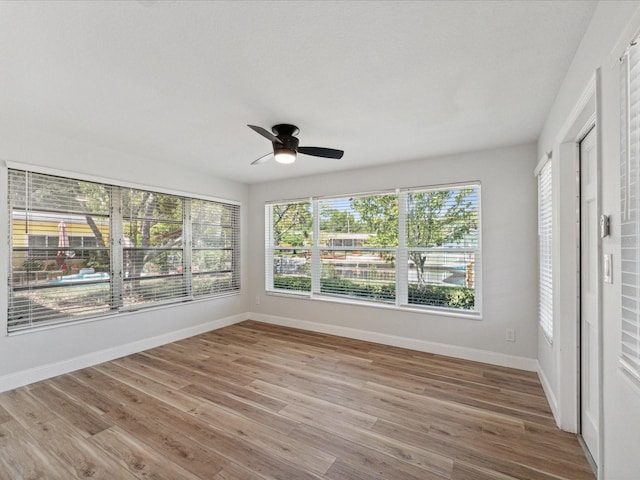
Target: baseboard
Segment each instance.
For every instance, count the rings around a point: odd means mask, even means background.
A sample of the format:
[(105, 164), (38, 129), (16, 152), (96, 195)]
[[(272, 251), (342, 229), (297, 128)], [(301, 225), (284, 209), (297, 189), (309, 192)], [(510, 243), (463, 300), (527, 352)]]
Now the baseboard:
[(249, 313), (248, 318), (260, 322), (289, 327), (367, 341), (425, 352), (449, 356), (463, 359), (530, 371), (538, 371), (538, 363), (536, 359), (516, 356), (483, 350), (404, 337), (369, 331), (290, 318), (256, 313)]
[(559, 428), (561, 424), (560, 419), (560, 413), (557, 399), (546, 375), (538, 362), (535, 363), (538, 363), (536, 372), (537, 371), (539, 379), (547, 399), (555, 421)]
[(351, 328), (277, 316), (255, 313), (242, 313), (209, 322), (138, 341), (76, 357), (66, 360), (14, 373), (0, 377), (0, 392), (8, 390), (91, 366), (172, 342), (241, 322), (250, 319), (266, 323), (367, 341), (425, 352), (449, 356), (479, 362), (537, 372), (550, 403), (554, 416), (557, 421), (557, 402), (545, 376), (539, 367), (538, 360), (477, 349), (422, 340)]
[(155, 347), (238, 323), (248, 319), (247, 313), (242, 313), (171, 332), (99, 351), (58, 362), (14, 373), (0, 377), (0, 392), (9, 390), (32, 383), (80, 369), (85, 368)]

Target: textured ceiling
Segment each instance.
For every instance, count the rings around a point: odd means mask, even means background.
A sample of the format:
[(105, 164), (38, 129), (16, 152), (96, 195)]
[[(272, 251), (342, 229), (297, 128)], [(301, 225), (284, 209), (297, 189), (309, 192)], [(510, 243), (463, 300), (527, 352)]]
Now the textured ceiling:
[[(295, 2), (291, 1), (179, 2), (154, 1), (62, 2), (0, 2), (0, 122), (9, 122), (147, 157), (162, 164), (175, 163), (223, 178), (249, 183), (535, 141), (595, 7), (596, 1), (531, 1), (383, 1)], [(302, 156), (288, 167), (271, 162), (251, 167), (249, 162), (270, 151), (270, 143), (245, 126), (249, 123), (269, 128), (276, 123), (295, 123), (300, 129), (301, 145), (341, 148), (347, 152), (341, 161)]]

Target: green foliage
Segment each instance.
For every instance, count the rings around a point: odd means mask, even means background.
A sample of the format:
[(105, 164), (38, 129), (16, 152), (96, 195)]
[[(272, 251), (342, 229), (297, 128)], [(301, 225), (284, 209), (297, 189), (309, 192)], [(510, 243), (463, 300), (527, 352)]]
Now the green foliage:
[[(471, 199), (476, 193), (474, 189), (447, 189), (425, 192), (412, 192), (407, 195), (406, 215), (407, 220), (406, 231), (406, 243), (408, 247), (435, 248), (459, 243), (476, 230), (478, 226), (477, 209), (473, 207)], [(370, 232), (371, 236), (366, 241), (366, 246), (377, 247), (398, 247), (398, 213), (397, 196), (376, 196), (354, 199), (352, 203), (354, 209), (366, 225), (365, 231)], [(426, 252), (411, 251), (408, 256), (416, 264), (419, 285), (425, 284), (425, 272)]]
[(158, 197), (156, 205), (156, 212), (161, 218), (170, 219), (181, 221), (182, 219), (182, 198), (173, 195), (157, 194)]
[[(418, 285), (410, 284), (408, 294), (409, 304), (433, 306), (469, 310), (474, 309), (474, 290), (466, 287), (439, 285)], [(395, 284), (391, 283), (377, 284), (356, 282), (351, 280), (330, 278), (322, 278), (321, 283), (321, 292), (344, 295), (382, 301), (395, 301)], [(286, 275), (274, 276), (274, 289), (303, 292), (311, 292), (311, 281), (310, 277)]]
[(306, 276), (278, 275), (274, 277), (274, 289), (289, 290), (304, 292), (311, 292), (311, 278)]
[(323, 263), (322, 266), (322, 278), (335, 278), (336, 276), (336, 268), (335, 264), (331, 263)]
[(23, 264), (23, 269), (28, 272), (39, 271), (43, 269), (44, 264), (42, 261), (34, 259), (26, 259)]
[(470, 288), (457, 286), (435, 285), (409, 285), (408, 294), (409, 304), (422, 305), (426, 305), (467, 310), (472, 310), (474, 307), (474, 290)]
[(301, 246), (305, 244), (306, 239), (304, 233), (296, 233), (289, 232), (283, 233), (280, 237), (279, 244), (282, 245)]
[(453, 189), (428, 192), (408, 193), (407, 198), (407, 247), (422, 247), (426, 248), (441, 247), (448, 244), (457, 244), (468, 234), (473, 230), (477, 229), (477, 210), (472, 207), (470, 196), (474, 193), (474, 189)]
[(341, 210), (324, 205), (320, 213), (320, 230), (325, 232), (342, 233), (357, 233), (362, 231), (362, 225), (351, 212), (345, 210)]
[(311, 210), (311, 205), (309, 202), (272, 205), (273, 223), (273, 246), (280, 246), (286, 244), (292, 246), (310, 246), (312, 243), (313, 221)]
[(373, 300), (389, 302), (395, 300), (395, 284), (362, 283), (344, 279), (331, 278), (321, 279), (321, 292), (324, 293), (345, 295), (355, 297), (359, 297)]
[(365, 246), (376, 247), (394, 247), (398, 245), (398, 200), (396, 195), (382, 195), (376, 196), (356, 198), (352, 200), (352, 205), (355, 211), (359, 213), (360, 218), (363, 223), (362, 231), (372, 234), (365, 242)]
[(94, 213), (108, 214), (110, 203), (110, 190), (107, 186), (89, 182), (77, 181), (77, 186), (75, 199), (80, 205), (81, 210)]
[(110, 260), (108, 252), (104, 251), (93, 251), (89, 253), (89, 258), (84, 266), (88, 267), (93, 268), (95, 272), (103, 272), (110, 273)]

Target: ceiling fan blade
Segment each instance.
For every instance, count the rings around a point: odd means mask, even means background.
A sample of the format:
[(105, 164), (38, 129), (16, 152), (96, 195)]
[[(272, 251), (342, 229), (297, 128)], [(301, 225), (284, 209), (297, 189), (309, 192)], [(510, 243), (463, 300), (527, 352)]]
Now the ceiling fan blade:
[(267, 154), (260, 157), (252, 162), (251, 161), (251, 165), (256, 165), (260, 164), (265, 163), (273, 158), (273, 152), (271, 152)]
[(252, 125), (246, 125), (250, 128), (259, 134), (273, 142), (280, 143), (281, 145), (282, 141), (280, 139), (267, 130), (261, 127)]
[(341, 159), (344, 154), (344, 151), (335, 149), (328, 148), (314, 147), (298, 147), (298, 153), (320, 157), (330, 158), (337, 159)]

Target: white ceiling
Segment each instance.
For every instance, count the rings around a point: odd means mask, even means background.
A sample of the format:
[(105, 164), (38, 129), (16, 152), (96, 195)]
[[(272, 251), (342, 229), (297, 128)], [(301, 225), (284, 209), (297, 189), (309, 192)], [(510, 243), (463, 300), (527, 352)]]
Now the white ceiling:
[[(249, 183), (535, 141), (595, 7), (594, 1), (341, 1), (144, 2), (0, 2), (0, 105), (2, 120), (151, 158), (162, 164), (175, 163), (223, 178)], [(271, 150), (270, 143), (245, 126), (252, 123), (269, 129), (275, 123), (295, 123), (300, 129), (300, 144), (345, 149), (341, 161), (302, 156), (291, 167), (270, 163), (250, 167), (250, 162)]]

